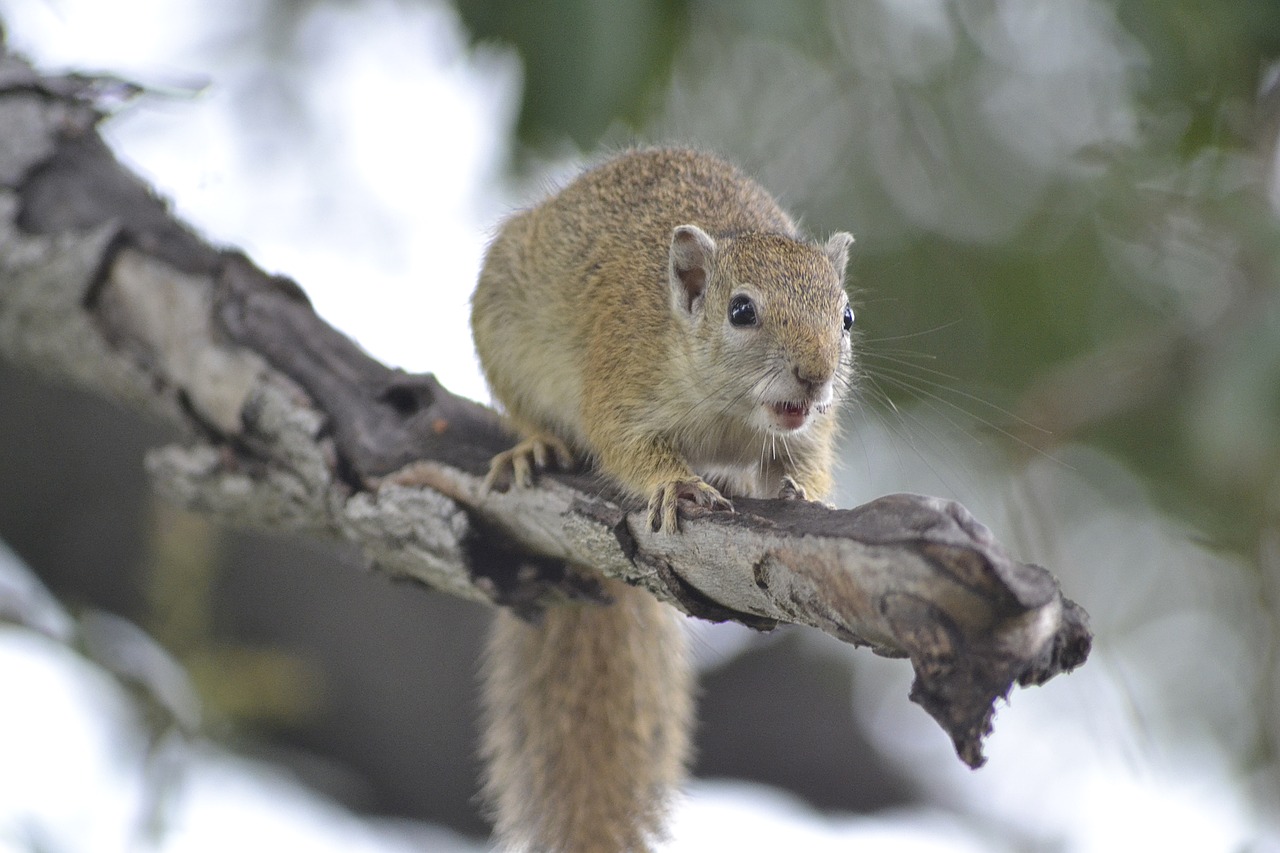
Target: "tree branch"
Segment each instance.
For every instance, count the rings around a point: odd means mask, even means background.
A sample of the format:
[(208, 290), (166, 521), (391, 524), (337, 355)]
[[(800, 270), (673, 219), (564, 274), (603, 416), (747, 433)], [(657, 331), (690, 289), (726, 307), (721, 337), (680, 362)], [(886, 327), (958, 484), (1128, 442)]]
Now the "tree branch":
[(184, 443), (153, 450), (147, 463), (157, 489), (174, 501), (232, 523), (310, 531), (356, 542), (379, 569), (463, 597), (532, 611), (564, 599), (602, 599), (599, 585), (570, 567), (581, 563), (641, 585), (690, 615), (767, 629), (784, 622), (808, 625), (886, 655), (909, 657), (917, 675), (911, 696), (940, 722), (966, 763), (978, 767), (995, 700), (1017, 684), (1040, 683), (1083, 662), (1091, 646), (1086, 617), (1043, 568), (1015, 561), (961, 505), (935, 498), (895, 494), (848, 511), (802, 502), (736, 500), (738, 512), (691, 519), (680, 537), (649, 531), (643, 511), (592, 474), (546, 476), (532, 489), (485, 495), (480, 484), (489, 458), (512, 441), (493, 411), (447, 392), (432, 376), (387, 369), (318, 317), (294, 282), (267, 276), (240, 254), (210, 247), (172, 217), (141, 181), (118, 164), (96, 133), (103, 80), (41, 76), (14, 56), (0, 54), (0, 356), (86, 387), (168, 422), (184, 435)]

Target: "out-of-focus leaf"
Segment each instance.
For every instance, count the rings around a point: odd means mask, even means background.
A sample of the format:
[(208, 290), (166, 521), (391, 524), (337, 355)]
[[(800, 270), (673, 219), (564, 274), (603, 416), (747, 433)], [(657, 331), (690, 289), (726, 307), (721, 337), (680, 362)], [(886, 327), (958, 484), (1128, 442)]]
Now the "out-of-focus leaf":
[(515, 47), (524, 63), (525, 86), (517, 133), (526, 142), (554, 143), (566, 135), (583, 149), (590, 149), (613, 122), (622, 118), (634, 122), (643, 115), (660, 83), (664, 82), (673, 56), (685, 37), (688, 14), (688, 0), (637, 0), (621, 3), (604, 3), (593, 0), (551, 0), (534, 3), (517, 0), (459, 0), (456, 5), (463, 21), (477, 41), (497, 40)]

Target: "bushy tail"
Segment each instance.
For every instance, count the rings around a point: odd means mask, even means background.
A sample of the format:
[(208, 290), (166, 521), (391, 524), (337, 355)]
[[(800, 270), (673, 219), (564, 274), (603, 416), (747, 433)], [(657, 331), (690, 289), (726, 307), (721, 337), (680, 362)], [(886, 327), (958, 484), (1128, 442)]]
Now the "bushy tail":
[(649, 841), (661, 834), (666, 809), (684, 775), (692, 713), (692, 680), (680, 614), (642, 590), (611, 579), (606, 587), (614, 602), (611, 606), (573, 605), (547, 608), (539, 625), (530, 624), (503, 610), (491, 629), (484, 672), (486, 727), (481, 747), (488, 766), (484, 792), (493, 811), (497, 836), (508, 848), (546, 853), (635, 853), (649, 850)]

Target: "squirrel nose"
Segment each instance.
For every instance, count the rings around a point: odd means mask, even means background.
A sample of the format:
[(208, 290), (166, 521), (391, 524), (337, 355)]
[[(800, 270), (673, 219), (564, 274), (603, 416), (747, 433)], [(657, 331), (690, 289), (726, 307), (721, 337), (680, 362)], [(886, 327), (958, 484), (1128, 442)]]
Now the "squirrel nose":
[(804, 386), (805, 390), (811, 393), (817, 390), (830, 381), (834, 375), (834, 371), (824, 365), (820, 367), (813, 365), (798, 365), (793, 368), (793, 372), (797, 380)]

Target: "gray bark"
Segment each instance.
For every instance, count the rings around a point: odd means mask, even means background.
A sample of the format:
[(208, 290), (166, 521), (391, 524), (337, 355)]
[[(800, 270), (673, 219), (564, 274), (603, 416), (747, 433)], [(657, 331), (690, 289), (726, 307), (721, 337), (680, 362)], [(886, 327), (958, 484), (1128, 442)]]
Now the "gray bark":
[(159, 493), (225, 522), (306, 531), (357, 543), (377, 569), (451, 594), (530, 612), (569, 599), (601, 599), (597, 583), (567, 567), (576, 562), (643, 586), (690, 615), (767, 629), (784, 622), (808, 625), (886, 655), (908, 657), (917, 674), (911, 695), (945, 728), (964, 762), (978, 767), (995, 700), (1016, 684), (1036, 684), (1084, 663), (1091, 640), (1084, 611), (1064, 596), (1047, 570), (1016, 561), (959, 504), (918, 495), (891, 495), (847, 511), (804, 502), (737, 500), (737, 511), (690, 519), (678, 537), (651, 532), (644, 513), (591, 473), (544, 476), (533, 489), (485, 494), (480, 485), (489, 458), (512, 441), (494, 412), (448, 392), (431, 377), (387, 369), (321, 320), (292, 281), (267, 276), (240, 254), (210, 246), (172, 217), (164, 204), (115, 160), (96, 132), (102, 90), (128, 86), (111, 80), (42, 76), (19, 59), (0, 52), (0, 357), (82, 386), (176, 427), (184, 441), (152, 451), (147, 465)]

